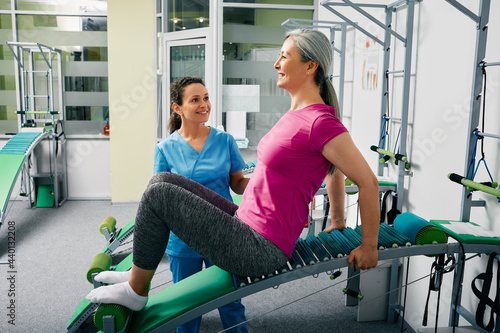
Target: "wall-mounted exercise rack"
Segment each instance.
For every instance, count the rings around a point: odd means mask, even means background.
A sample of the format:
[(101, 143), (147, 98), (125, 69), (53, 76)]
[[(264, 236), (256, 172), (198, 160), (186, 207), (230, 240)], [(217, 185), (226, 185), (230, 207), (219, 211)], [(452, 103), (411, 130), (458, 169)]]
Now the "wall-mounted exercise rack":
[[(400, 0), (388, 5), (369, 3), (354, 3), (348, 0), (332, 1), (327, 0), (321, 2), (321, 5), (333, 13), (338, 17), (370, 38), (382, 46), (383, 50), (383, 58), (382, 93), (381, 112), (380, 133), (383, 134), (386, 121), (395, 119), (387, 119), (386, 112), (388, 105), (387, 97), (388, 91), (384, 90), (388, 85), (388, 74), (402, 73), (403, 78), (401, 118), (396, 121), (400, 121), (400, 128), (399, 149), (398, 154), (392, 154), (395, 159), (401, 159), (402, 163), (398, 163), (397, 196), (397, 210), (402, 211), (404, 196), (404, 182), (405, 176), (411, 175), (408, 169), (409, 165), (407, 159), (407, 141), (408, 113), (410, 97), (410, 89), (411, 67), (413, 43), (413, 29), (414, 23), (415, 3), (423, 0)], [(368, 31), (339, 11), (336, 7), (350, 7), (384, 30), (384, 35), (383, 40)], [(405, 48), (404, 61), (404, 69), (396, 71), (390, 71), (391, 40), (393, 37), (401, 42)], [(393, 13), (402, 6), (406, 6), (406, 36), (402, 36), (392, 28)], [(384, 9), (385, 13), (385, 22), (382, 22), (365, 10), (364, 8)], [(383, 176), (384, 169), (387, 159), (383, 163), (379, 164), (378, 171), (378, 176)], [(377, 151), (380, 159), (384, 160), (385, 154), (381, 151)]]
[[(342, 116), (343, 112), (345, 77), (346, 49), (346, 41), (348, 24), (345, 22), (340, 22), (316, 20), (299, 19), (295, 18), (289, 18), (281, 24), (287, 30), (302, 28), (330, 29), (330, 42), (332, 46), (333, 53), (338, 52), (340, 61), (338, 73), (339, 83), (338, 98), (340, 109), (340, 113)], [(332, 64), (329, 75), (331, 82), (335, 76), (333, 62)], [(341, 38), (340, 43), (336, 43), (336, 32), (340, 32)], [(339, 44), (339, 46), (335, 45)]]
[[(37, 207), (48, 207), (53, 197), (53, 207), (59, 207), (67, 199), (66, 138), (63, 126), (64, 96), (64, 76), (62, 72), (62, 51), (58, 49), (39, 43), (27, 42), (6, 42), (15, 59), (18, 127), (18, 136), (27, 132), (35, 132), (42, 133), (40, 142), (30, 148), (22, 173), (22, 184), (25, 183), (25, 190), (21, 189), (21, 195), (28, 197), (30, 208), (36, 203)], [(44, 195), (47, 199), (47, 203), (38, 203)], [(41, 144), (42, 140), (48, 142), (48, 148)], [(18, 137), (16, 136), (6, 144)], [(57, 99), (53, 97), (57, 94)], [(44, 154), (39, 154), (42, 150)]]
[[(15, 42), (6, 42), (7, 45), (11, 51), (16, 61), (17, 84), (18, 120), (18, 132), (23, 128), (29, 128), (51, 126), (55, 125), (55, 122), (62, 119), (62, 110), (56, 111), (54, 107), (54, 66), (57, 66), (57, 72), (62, 74), (62, 51), (39, 43)], [(58, 87), (58, 107), (61, 108), (63, 104), (63, 77), (59, 74)], [(40, 54), (43, 58), (43, 62), (36, 61), (36, 54)], [(45, 74), (45, 86), (41, 83)], [(54, 54), (58, 60), (54, 63)]]
[[(398, 166), (398, 173), (396, 191), (396, 209), (401, 212), (404, 200), (404, 184), (405, 176), (411, 175), (408, 169), (407, 152), (408, 120), (410, 92), (411, 67), (413, 44), (413, 33), (415, 9), (415, 3), (422, 0), (399, 0), (389, 5), (369, 3), (354, 3), (348, 0), (332, 1), (326, 0), (320, 4), (341, 19), (383, 47), (382, 87), (380, 121), (380, 135), (384, 135), (386, 126), (388, 121), (400, 121), (399, 146), (398, 155), (389, 156), (390, 151), (380, 150), (379, 145), (375, 150), (379, 156), (380, 163), (378, 169), (378, 176), (383, 176), (388, 159), (386, 156), (392, 157)], [(388, 92), (389, 75), (402, 73), (403, 77), (401, 119), (390, 119), (387, 114), (388, 106)], [(350, 7), (384, 30), (383, 40), (368, 31), (339, 11), (338, 7)], [(392, 38), (401, 42), (405, 48), (404, 59), (404, 69), (390, 71), (391, 45)], [(406, 19), (405, 36), (401, 35), (392, 28), (394, 12), (406, 5)], [(398, 285), (398, 261), (393, 259), (391, 268), (390, 281), (391, 285)], [(394, 303), (398, 296), (393, 291), (389, 296), (388, 322), (395, 322), (394, 308), (390, 305)], [(385, 11), (385, 22), (382, 22), (368, 12), (364, 8), (373, 8)]]
[[(471, 173), (471, 163), (474, 159), (476, 154), (477, 141), (480, 137), (483, 141), (485, 137), (500, 139), (500, 135), (485, 133), (478, 131), (481, 108), (481, 103), (486, 96), (482, 96), (482, 87), (486, 84), (483, 74), (487, 66), (499, 66), (500, 62), (491, 62), (489, 63), (485, 61), (488, 29), (487, 25), (489, 20), (490, 4), (490, 0), (480, 0), (479, 7), (477, 15), (464, 6), (458, 0), (445, 0), (450, 4), (469, 18), (476, 23), (476, 37), (475, 54), (473, 68), (473, 76), (469, 119), (469, 123), (467, 129), (467, 143), (464, 173), (465, 177), (454, 174), (449, 175), (450, 180), (463, 184), (460, 217), (461, 221), (470, 221), (471, 207), (485, 206), (484, 200), (473, 200), (471, 194), (472, 190), (477, 189), (496, 196), (500, 201), (500, 191), (490, 186), (485, 186), (468, 179)], [(450, 307), (452, 314), (454, 310), (463, 318), (470, 323), (475, 324), (475, 320), (474, 315), (461, 306), (453, 298)], [(453, 290), (460, 291), (463, 281), (463, 275), (460, 270), (456, 270), (454, 275)], [(458, 325), (459, 316), (450, 316), (449, 325), (454, 326)], [(495, 328), (495, 332), (500, 331), (500, 325), (497, 318)]]
[[(484, 200), (473, 200), (471, 193), (473, 189), (483, 190), (483, 186), (478, 183), (472, 182), (470, 171), (470, 163), (475, 159), (477, 142), (479, 138), (484, 141), (484, 137), (500, 139), (500, 135), (480, 132), (478, 129), (481, 110), (481, 103), (485, 98), (482, 94), (483, 85), (486, 84), (483, 73), (487, 67), (500, 65), (500, 62), (485, 62), (486, 53), (488, 26), (490, 7), (490, 0), (480, 0), (478, 16), (456, 0), (445, 0), (450, 4), (469, 18), (476, 23), (476, 39), (472, 86), (469, 119), (469, 123), (467, 129), (467, 146), (464, 173), (464, 177), (449, 177), (455, 181), (464, 184), (462, 192), (461, 209), (460, 217), (461, 221), (470, 221), (471, 207), (485, 206)], [(484, 191), (485, 192), (498, 196), (499, 191), (490, 186), (488, 190), (485, 186)], [(465, 182), (472, 186), (465, 186)]]

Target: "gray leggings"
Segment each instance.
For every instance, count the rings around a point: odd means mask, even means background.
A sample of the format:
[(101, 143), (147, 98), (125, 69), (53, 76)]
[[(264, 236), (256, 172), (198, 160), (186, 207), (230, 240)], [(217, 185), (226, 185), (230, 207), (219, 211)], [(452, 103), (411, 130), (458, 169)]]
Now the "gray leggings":
[(154, 175), (142, 197), (137, 213), (134, 230), (133, 259), (134, 264), (140, 268), (148, 270), (156, 269), (164, 254), (168, 241), (170, 230), (198, 253), (219, 267), (231, 273), (242, 276), (261, 276), (273, 272), (285, 264), (288, 259), (284, 252), (273, 243), (259, 234), (235, 216), (238, 206), (216, 193), (198, 183), (177, 174), (162, 172)]

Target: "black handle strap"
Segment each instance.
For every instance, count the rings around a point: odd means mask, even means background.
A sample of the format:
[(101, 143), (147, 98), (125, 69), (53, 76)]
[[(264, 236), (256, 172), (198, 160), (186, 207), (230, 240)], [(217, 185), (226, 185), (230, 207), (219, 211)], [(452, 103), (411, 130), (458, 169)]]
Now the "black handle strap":
[[(485, 273), (481, 273), (474, 278), (471, 284), (472, 291), (479, 299), (479, 303), (476, 312), (476, 322), (478, 326), (490, 332), (494, 329), (494, 314), (500, 315), (499, 298), (499, 293), (498, 288), (500, 281), (500, 264), (497, 268), (497, 292), (494, 301), (488, 297), (491, 288), (493, 276), (493, 262), (497, 254), (498, 253), (491, 252)], [(484, 316), (487, 306), (491, 308), (489, 321), (486, 326), (484, 322)], [(476, 280), (483, 280), (482, 291), (476, 285)]]

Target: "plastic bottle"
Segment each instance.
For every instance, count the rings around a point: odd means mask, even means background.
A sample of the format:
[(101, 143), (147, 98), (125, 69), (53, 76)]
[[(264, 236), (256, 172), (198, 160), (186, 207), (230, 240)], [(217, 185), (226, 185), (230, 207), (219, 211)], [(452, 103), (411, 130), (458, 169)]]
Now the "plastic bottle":
[(109, 120), (107, 118), (106, 121), (105, 125), (103, 129), (103, 134), (107, 136), (111, 135), (110, 134)]

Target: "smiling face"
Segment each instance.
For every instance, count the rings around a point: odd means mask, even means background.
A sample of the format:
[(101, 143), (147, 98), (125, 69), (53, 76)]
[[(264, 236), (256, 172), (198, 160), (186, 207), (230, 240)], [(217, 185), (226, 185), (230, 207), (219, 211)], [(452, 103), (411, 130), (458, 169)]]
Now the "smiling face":
[(204, 85), (199, 83), (194, 83), (185, 87), (183, 94), (182, 105), (173, 102), (172, 109), (182, 117), (183, 123), (186, 121), (198, 123), (204, 123), (208, 121), (211, 109), (211, 105), (208, 93)]
[(281, 50), (280, 55), (274, 66), (278, 73), (278, 81), (277, 85), (291, 93), (300, 87), (300, 86), (308, 76), (307, 72), (310, 65), (309, 62), (303, 62), (298, 52), (297, 52), (293, 38), (287, 38), (283, 44)]

